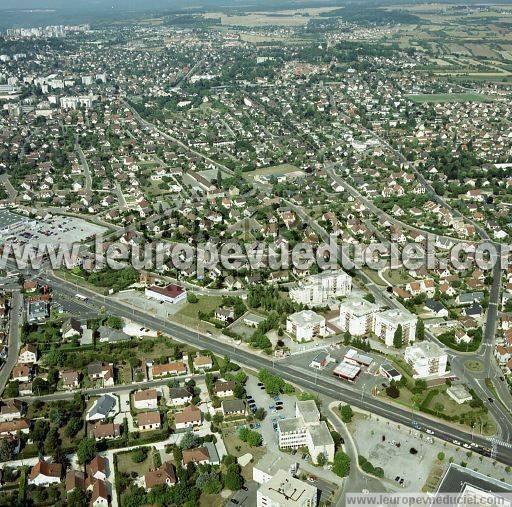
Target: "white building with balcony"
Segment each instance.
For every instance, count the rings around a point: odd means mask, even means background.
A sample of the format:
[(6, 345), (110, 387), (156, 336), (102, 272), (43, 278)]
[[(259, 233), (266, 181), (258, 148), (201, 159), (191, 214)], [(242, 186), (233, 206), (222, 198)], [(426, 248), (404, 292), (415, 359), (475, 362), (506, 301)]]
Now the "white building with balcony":
[(295, 337), (296, 341), (301, 342), (311, 341), (315, 336), (326, 336), (326, 321), (324, 317), (310, 310), (304, 310), (290, 315), (287, 319), (286, 326), (286, 331), (290, 334)]
[(444, 376), (447, 372), (448, 357), (446, 352), (434, 342), (421, 341), (409, 346), (405, 349), (404, 358), (407, 363), (414, 369), (414, 378), (434, 378)]
[(289, 297), (295, 302), (309, 306), (325, 306), (331, 298), (342, 297), (350, 295), (352, 288), (352, 279), (348, 274), (341, 270), (335, 271), (328, 271), (315, 275), (310, 276), (296, 287), (289, 290)]
[(350, 297), (340, 303), (339, 327), (340, 327), (342, 331), (348, 331), (351, 336), (362, 336), (373, 330), (374, 317), (379, 308), (376, 304), (370, 302), (363, 298), (357, 297)]
[(390, 309), (375, 314), (374, 319), (373, 331), (379, 338), (383, 340), (387, 347), (393, 346), (394, 335), (400, 324), (402, 327), (403, 343), (406, 345), (414, 342), (418, 317), (409, 312), (396, 309)]

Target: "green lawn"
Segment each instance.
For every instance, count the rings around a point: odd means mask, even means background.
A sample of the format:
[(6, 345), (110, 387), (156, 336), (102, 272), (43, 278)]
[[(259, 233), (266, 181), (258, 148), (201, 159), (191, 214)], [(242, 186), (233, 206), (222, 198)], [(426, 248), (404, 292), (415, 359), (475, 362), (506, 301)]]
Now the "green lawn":
[(437, 103), (460, 102), (489, 102), (493, 100), (491, 97), (481, 94), (470, 92), (466, 92), (462, 93), (450, 93), (428, 94), (413, 94), (407, 95), (408, 98), (417, 103)]
[(261, 168), (248, 172), (244, 173), (244, 178), (251, 180), (258, 175), (281, 175), (300, 170), (297, 167), (290, 164), (280, 164), (282, 165), (272, 166)]

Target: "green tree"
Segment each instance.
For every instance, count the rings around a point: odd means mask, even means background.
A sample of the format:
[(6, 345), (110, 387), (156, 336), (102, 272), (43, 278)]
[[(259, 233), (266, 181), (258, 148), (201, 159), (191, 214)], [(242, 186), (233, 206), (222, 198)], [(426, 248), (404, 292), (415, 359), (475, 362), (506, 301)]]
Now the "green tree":
[(88, 495), (81, 490), (75, 487), (67, 497), (67, 503), (68, 507), (87, 507), (89, 503)]
[(353, 417), (353, 411), (350, 405), (345, 405), (341, 406), (340, 411), (341, 417), (344, 423), (350, 423)]
[(417, 323), (416, 330), (416, 339), (420, 341), (424, 340), (425, 336), (425, 325), (423, 320), (421, 319), (419, 319)]
[(58, 427), (52, 425), (46, 436), (44, 443), (44, 447), (45, 453), (53, 455), (57, 450), (60, 446), (61, 442), (59, 435)]
[(254, 414), (254, 418), (259, 421), (262, 421), (266, 416), (266, 412), (264, 408), (260, 407), (259, 407)]
[(240, 490), (243, 484), (243, 478), (240, 473), (240, 468), (238, 464), (234, 463), (228, 466), (227, 472), (224, 478), (224, 486), (230, 490), (235, 491)]
[(197, 436), (191, 431), (187, 431), (183, 437), (180, 443), (181, 450), (182, 449), (189, 449), (193, 448), (197, 446), (198, 442)]
[(247, 443), (252, 447), (257, 447), (261, 445), (262, 441), (261, 434), (246, 427), (242, 427), (239, 432), (239, 437), (242, 441)]
[(96, 453), (96, 446), (95, 439), (86, 437), (80, 441), (77, 447), (76, 454), (78, 463), (82, 465), (88, 463), (95, 457)]
[(399, 324), (394, 334), (393, 341), (393, 346), (398, 349), (402, 348), (403, 344), (403, 331), (402, 326), (403, 325)]
[(345, 477), (349, 475), (350, 471), (350, 460), (349, 456), (345, 453), (340, 450), (335, 453), (332, 471), (340, 477)]
[(106, 322), (108, 327), (114, 328), (119, 330), (123, 328), (124, 323), (122, 318), (117, 316), (112, 315), (108, 317)]
[(205, 494), (215, 494), (219, 493), (222, 489), (222, 484), (219, 477), (218, 473), (211, 471), (199, 475), (196, 480), (196, 487), (200, 490)]
[(317, 459), (317, 465), (321, 466), (325, 466), (327, 463), (328, 462), (326, 454), (323, 452), (322, 452), (318, 454)]
[(19, 396), (19, 381), (15, 380), (17, 381), (10, 381), (7, 385), (3, 393), (5, 398), (14, 398)]
[(193, 293), (191, 292), (187, 292), (187, 302), (194, 304), (198, 302), (199, 300), (197, 296)]
[(148, 451), (147, 447), (139, 447), (132, 451), (131, 456), (132, 461), (136, 463), (141, 463), (145, 461), (148, 455)]

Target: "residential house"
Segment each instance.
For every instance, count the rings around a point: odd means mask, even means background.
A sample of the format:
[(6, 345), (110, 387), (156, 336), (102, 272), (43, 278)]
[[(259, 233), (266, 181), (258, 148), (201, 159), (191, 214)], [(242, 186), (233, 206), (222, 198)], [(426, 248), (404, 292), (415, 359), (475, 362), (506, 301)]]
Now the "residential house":
[(194, 358), (193, 362), (195, 370), (203, 371), (211, 369), (213, 367), (213, 363), (211, 357), (207, 356), (199, 355)]
[(108, 439), (113, 439), (119, 437), (121, 434), (121, 428), (119, 424), (108, 422), (99, 422), (94, 425), (92, 432), (93, 437), (97, 440)]
[(37, 346), (33, 344), (27, 343), (21, 348), (18, 359), (18, 364), (33, 364), (37, 362)]
[(28, 484), (38, 486), (48, 486), (51, 484), (56, 484), (61, 482), (62, 472), (62, 465), (59, 463), (50, 463), (43, 460), (39, 459), (37, 463), (32, 467), (28, 476)]
[(226, 417), (228, 417), (236, 415), (240, 415), (245, 416), (246, 412), (246, 406), (245, 401), (237, 399), (233, 399), (231, 400), (223, 400), (221, 404), (222, 413)]
[(193, 394), (187, 389), (182, 387), (178, 387), (174, 388), (169, 388), (169, 400), (172, 406), (179, 406), (184, 405), (191, 402), (193, 398)]
[(161, 415), (159, 411), (153, 411), (149, 412), (145, 412), (137, 414), (137, 424), (140, 431), (147, 431), (156, 430), (161, 428)]
[(174, 466), (170, 461), (166, 461), (159, 467), (153, 470), (148, 471), (144, 476), (144, 488), (149, 491), (156, 486), (168, 486), (175, 485), (178, 481), (175, 470)]
[(201, 425), (202, 419), (202, 414), (199, 408), (194, 405), (186, 406), (182, 411), (175, 414), (175, 425), (177, 430), (189, 428)]
[(142, 410), (157, 410), (158, 406), (158, 394), (155, 388), (150, 389), (140, 390), (133, 394), (133, 405), (135, 409)]
[(77, 389), (80, 385), (79, 377), (79, 373), (76, 371), (70, 370), (72, 371), (67, 371), (61, 372), (62, 385), (64, 389)]
[(172, 363), (158, 364), (154, 364), (152, 367), (152, 372), (153, 378), (158, 378), (173, 375), (179, 375), (187, 373), (187, 368), (183, 362), (170, 362)]
[(228, 397), (233, 396), (235, 387), (235, 382), (231, 381), (227, 381), (217, 380), (214, 385), (213, 390), (214, 394), (219, 397)]

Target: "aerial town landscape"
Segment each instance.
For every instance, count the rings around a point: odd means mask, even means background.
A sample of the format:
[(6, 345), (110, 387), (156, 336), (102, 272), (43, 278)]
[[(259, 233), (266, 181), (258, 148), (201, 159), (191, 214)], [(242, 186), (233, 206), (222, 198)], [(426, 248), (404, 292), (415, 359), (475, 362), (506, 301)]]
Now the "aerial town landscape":
[(105, 2), (10, 0), (0, 7), (0, 506), (66, 506), (302, 507), (388, 504), (401, 497), (416, 505), (461, 505), (512, 505), (512, 5), (508, 3), (304, 0), (200, 2), (194, 6), (163, 0)]

